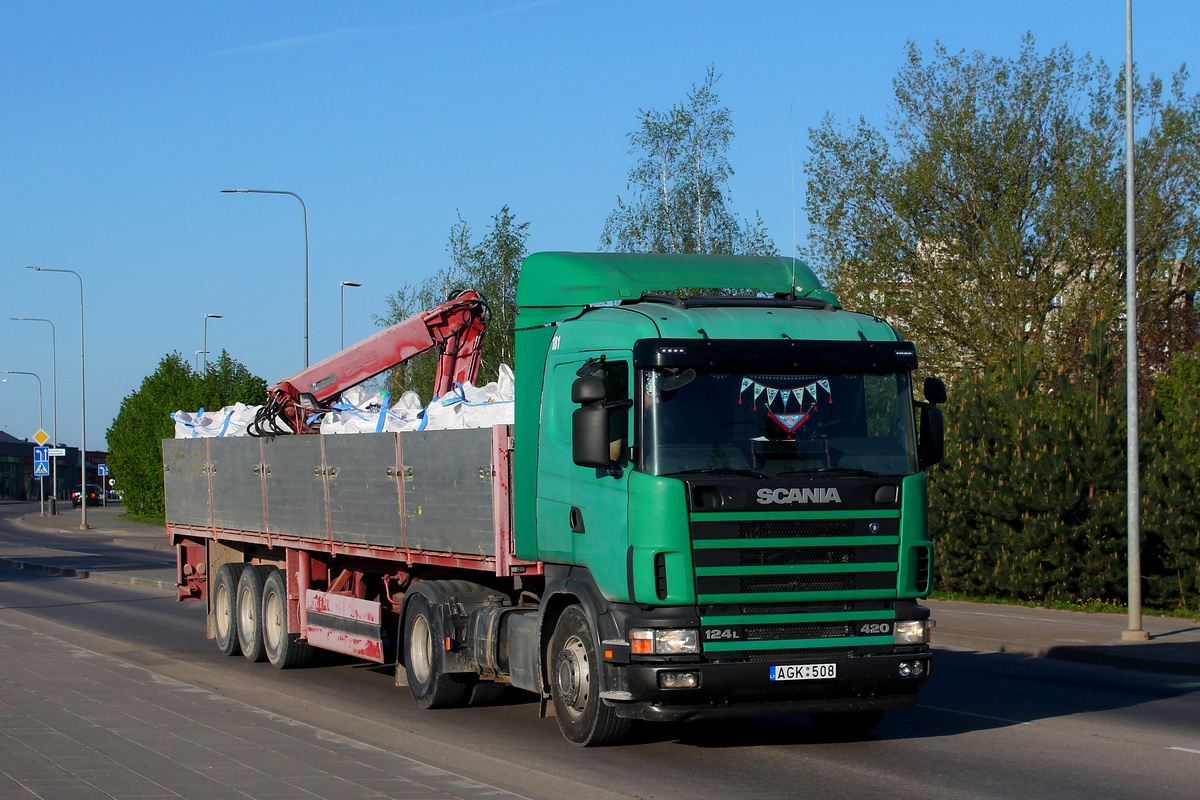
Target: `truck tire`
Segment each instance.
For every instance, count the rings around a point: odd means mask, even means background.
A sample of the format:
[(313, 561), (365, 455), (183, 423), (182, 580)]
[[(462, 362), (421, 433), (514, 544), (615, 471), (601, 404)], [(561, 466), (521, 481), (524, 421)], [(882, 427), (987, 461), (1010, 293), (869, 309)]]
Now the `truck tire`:
[(262, 597), (261, 624), (263, 643), (267, 659), (278, 669), (288, 669), (306, 666), (312, 660), (314, 649), (307, 641), (300, 639), (299, 633), (288, 633), (288, 603), (285, 572), (274, 568), (270, 573), (264, 584)]
[(238, 583), (245, 566), (242, 562), (229, 562), (220, 567), (215, 578), (213, 587), (210, 613), (212, 617), (216, 641), (219, 648), (225, 655), (234, 656), (241, 654), (241, 649), (237, 627), (236, 599)]
[(597, 655), (592, 633), (586, 614), (580, 605), (572, 605), (565, 610), (559, 619), (550, 641), (547, 669), (556, 716), (561, 732), (571, 742), (584, 746), (598, 746), (616, 742), (628, 732), (630, 721), (617, 716), (614, 709), (604, 704), (600, 697), (601, 686), (600, 676), (601, 662)]
[(407, 678), (411, 695), (419, 707), (429, 709), (451, 706), (461, 702), (469, 688), (469, 679), (474, 676), (442, 673), (437, 646), (442, 641), (438, 623), (428, 599), (416, 592), (408, 594), (404, 602), (404, 647)]
[(858, 712), (832, 713), (822, 713), (810, 714), (810, 719), (823, 736), (836, 740), (853, 740), (865, 738), (878, 726), (884, 715), (884, 711), (862, 711)]
[(261, 613), (264, 587), (266, 577), (273, 568), (262, 565), (246, 565), (239, 579), (236, 598), (237, 625), (238, 637), (243, 655), (251, 662), (259, 662), (267, 659), (263, 642)]

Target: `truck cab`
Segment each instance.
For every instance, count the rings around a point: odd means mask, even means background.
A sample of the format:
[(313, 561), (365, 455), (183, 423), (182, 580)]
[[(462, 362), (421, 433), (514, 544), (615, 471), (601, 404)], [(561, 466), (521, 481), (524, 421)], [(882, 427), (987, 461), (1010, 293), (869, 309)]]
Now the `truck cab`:
[[(576, 605), (583, 611), (591, 648), (550, 652), (543, 670), (559, 716), (613, 726), (621, 719), (675, 720), (808, 712), (819, 724), (851, 734), (868, 731), (886, 710), (912, 706), (931, 672), (928, 610), (916, 602), (931, 590), (932, 548), (926, 530), (925, 468), (941, 457), (940, 381), (931, 381), (926, 402), (915, 402), (911, 383), (917, 350), (878, 317), (844, 311), (802, 263), (789, 259), (624, 255), (538, 254), (525, 261), (518, 296), (518, 390), (514, 484), (518, 485), (514, 531), (517, 556), (546, 563), (543, 615)], [(684, 283), (738, 290), (739, 294), (680, 296)], [(536, 290), (553, 279), (553, 293)], [(523, 404), (521, 392), (540, 394)]]

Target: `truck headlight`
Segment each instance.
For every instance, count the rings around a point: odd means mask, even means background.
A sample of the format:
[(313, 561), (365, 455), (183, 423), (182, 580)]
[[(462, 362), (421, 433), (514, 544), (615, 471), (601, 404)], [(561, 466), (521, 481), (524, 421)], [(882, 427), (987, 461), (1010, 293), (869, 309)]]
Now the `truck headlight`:
[(651, 655), (668, 655), (700, 653), (699, 636), (697, 629), (630, 629), (631, 650), (632, 654)]
[(929, 620), (897, 620), (894, 627), (894, 645), (903, 645), (926, 644), (929, 639)]

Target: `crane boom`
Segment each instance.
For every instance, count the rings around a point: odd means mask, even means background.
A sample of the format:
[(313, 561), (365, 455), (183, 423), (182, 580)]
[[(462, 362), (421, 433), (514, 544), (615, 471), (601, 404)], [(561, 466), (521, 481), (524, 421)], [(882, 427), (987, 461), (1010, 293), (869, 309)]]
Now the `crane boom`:
[[(488, 319), (487, 305), (476, 291), (466, 290), (453, 295), (442, 304), (413, 316), (340, 351), (270, 387), (267, 401), (249, 431), (255, 435), (317, 432), (306, 423), (307, 417), (330, 408), (335, 399), (348, 389), (435, 347), (441, 349), (434, 389), (434, 396), (441, 396), (450, 390), (455, 382), (475, 381), (480, 361), (482, 342)], [(282, 429), (278, 423), (281, 418), (290, 430)]]

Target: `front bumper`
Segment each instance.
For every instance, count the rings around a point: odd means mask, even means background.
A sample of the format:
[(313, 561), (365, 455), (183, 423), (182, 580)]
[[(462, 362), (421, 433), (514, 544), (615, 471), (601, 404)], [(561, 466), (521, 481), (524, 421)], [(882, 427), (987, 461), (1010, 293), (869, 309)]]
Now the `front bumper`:
[[(795, 664), (799, 659), (750, 663), (648, 664), (632, 663), (625, 670), (626, 692), (608, 694), (604, 701), (616, 710), (618, 716), (644, 720), (674, 721), (900, 709), (916, 706), (918, 689), (928, 681), (932, 667), (932, 655), (926, 652), (879, 655), (832, 660), (837, 666), (837, 678), (773, 682), (769, 678), (771, 665)], [(659, 689), (659, 672), (696, 671), (700, 676), (700, 686), (695, 689)], [(900, 663), (920, 661), (923, 665), (922, 676), (900, 677)]]

